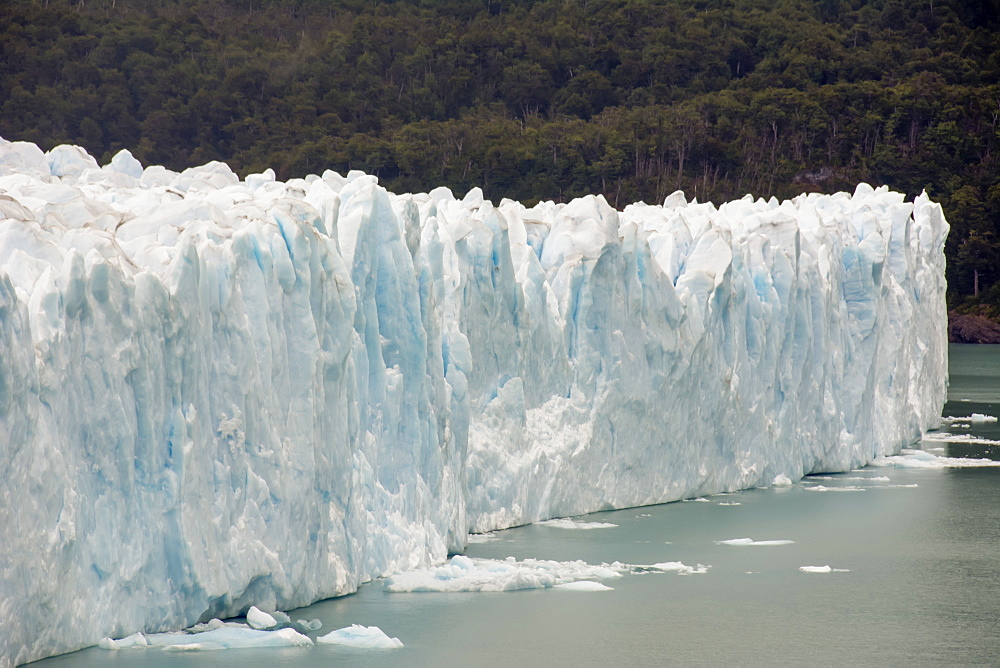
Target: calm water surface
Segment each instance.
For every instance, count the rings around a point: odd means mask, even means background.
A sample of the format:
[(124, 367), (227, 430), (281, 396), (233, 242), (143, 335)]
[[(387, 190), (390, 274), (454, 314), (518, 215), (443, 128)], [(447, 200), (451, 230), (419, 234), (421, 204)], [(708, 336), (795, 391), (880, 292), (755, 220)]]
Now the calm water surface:
[[(740, 665), (945, 665), (998, 664), (1000, 652), (1000, 467), (929, 470), (869, 468), (824, 479), (808, 479), (788, 489), (751, 490), (707, 500), (593, 514), (585, 520), (615, 523), (618, 527), (585, 531), (531, 526), (500, 532), (494, 541), (469, 545), (466, 555), (645, 564), (668, 561), (712, 565), (705, 575), (634, 574), (606, 582), (615, 590), (594, 593), (553, 590), (502, 593), (386, 594), (378, 582), (363, 586), (358, 593), (291, 612), (292, 618), (322, 619), (320, 634), (354, 623), (377, 626), (406, 644), (401, 650), (353, 650), (321, 645), (311, 649), (239, 650), (177, 655), (150, 650), (110, 652), (92, 649), (39, 662), (38, 666), (190, 666), (477, 666)], [(1000, 415), (1000, 346), (952, 346), (951, 381), (945, 416)], [(1000, 446), (924, 441), (923, 447), (940, 455), (1000, 458)], [(949, 427), (950, 431), (1000, 441), (998, 422)], [(718, 546), (715, 541), (744, 538), (795, 540), (793, 544), (769, 547)], [(799, 567), (828, 565), (847, 572), (804, 574)], [(828, 488), (861, 487), (861, 491), (809, 491), (818, 484)]]

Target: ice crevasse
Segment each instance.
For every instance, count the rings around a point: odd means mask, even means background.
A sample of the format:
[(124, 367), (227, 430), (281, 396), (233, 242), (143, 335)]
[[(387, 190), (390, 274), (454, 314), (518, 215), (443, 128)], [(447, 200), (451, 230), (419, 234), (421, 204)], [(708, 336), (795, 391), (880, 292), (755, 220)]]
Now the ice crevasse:
[(507, 199), (494, 206), (475, 188), (459, 200), (443, 187), (424, 194), (391, 194), (360, 171), (277, 181), (270, 170), (241, 179), (217, 161), (179, 173), (141, 165), (125, 150), (103, 167), (78, 147), (60, 146), (46, 153), (30, 143), (0, 142), (0, 664), (19, 663), (134, 633), (174, 629), (250, 608), (289, 609), (350, 591), (371, 578), (441, 562), (464, 546), (467, 534), (603, 509), (642, 505), (768, 484), (777, 477), (852, 468), (898, 450), (936, 423), (945, 395), (947, 363), (943, 244), (949, 228), (938, 204), (861, 184), (853, 194), (805, 195), (783, 202), (746, 198), (716, 206), (672, 195), (661, 205), (633, 204), (618, 212), (599, 195), (529, 207)]

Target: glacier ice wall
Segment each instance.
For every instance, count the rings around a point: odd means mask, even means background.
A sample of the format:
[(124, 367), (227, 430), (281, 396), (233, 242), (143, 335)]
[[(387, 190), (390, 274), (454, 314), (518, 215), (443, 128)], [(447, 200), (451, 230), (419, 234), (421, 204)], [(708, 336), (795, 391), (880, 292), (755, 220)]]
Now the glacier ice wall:
[(364, 580), (442, 561), (463, 546), (468, 533), (608, 508), (657, 503), (859, 466), (917, 439), (938, 418), (947, 383), (943, 246), (948, 227), (937, 204), (860, 184), (854, 194), (806, 195), (785, 202), (744, 199), (717, 207), (673, 194), (661, 207), (638, 203), (616, 212), (601, 196), (528, 207), (506, 200), (495, 206), (476, 189), (459, 200), (443, 187), (426, 194), (392, 195), (358, 171), (277, 182), (270, 171), (240, 180), (221, 162), (178, 172), (142, 166), (125, 151), (103, 167), (79, 148), (63, 145), (45, 154), (32, 144), (0, 142), (0, 664), (27, 661), (140, 631), (161, 631), (258, 607), (287, 609), (354, 590)]

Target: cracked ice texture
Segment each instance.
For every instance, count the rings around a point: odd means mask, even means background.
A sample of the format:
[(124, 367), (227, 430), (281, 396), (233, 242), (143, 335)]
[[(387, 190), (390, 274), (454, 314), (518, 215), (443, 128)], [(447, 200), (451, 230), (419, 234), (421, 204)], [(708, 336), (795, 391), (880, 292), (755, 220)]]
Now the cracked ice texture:
[(437, 563), (464, 546), (466, 534), (602, 509), (663, 502), (860, 466), (916, 440), (939, 416), (947, 384), (943, 246), (948, 227), (938, 204), (861, 184), (853, 194), (807, 195), (785, 202), (742, 199), (716, 207), (674, 194), (661, 206), (635, 204), (617, 212), (600, 196), (528, 207), (505, 200), (495, 207), (476, 188), (460, 200), (443, 187), (426, 194), (394, 195), (358, 171), (277, 182), (270, 171), (241, 180), (220, 162), (178, 172), (142, 166), (125, 151), (103, 167), (77, 147), (60, 146), (45, 154), (34, 145), (0, 140), (0, 629), (0, 664), (26, 661), (142, 631), (156, 632), (259, 607), (285, 610), (351, 591), (368, 579)]

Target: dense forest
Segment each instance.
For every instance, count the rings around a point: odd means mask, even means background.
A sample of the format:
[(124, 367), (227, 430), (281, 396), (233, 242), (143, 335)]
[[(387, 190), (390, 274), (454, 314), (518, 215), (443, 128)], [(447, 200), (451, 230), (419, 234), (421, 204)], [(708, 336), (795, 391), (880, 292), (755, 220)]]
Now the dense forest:
[(635, 200), (660, 201), (673, 190), (717, 202), (745, 195), (789, 197), (801, 192), (851, 189), (861, 180), (914, 195), (925, 189), (943, 205), (953, 229), (948, 242), (950, 301), (957, 305), (979, 289), (981, 302), (1000, 304), (1000, 0), (342, 0), (2, 0), (0, 12), (0, 137), (36, 142), (45, 150), (62, 143), (80, 144), (102, 161), (126, 147), (142, 162), (179, 169), (221, 159), (242, 175), (273, 167), (281, 179), (326, 170), (364, 169), (397, 193), (447, 185), (459, 194), (480, 185), (488, 197), (559, 201), (597, 191), (618, 207)]

